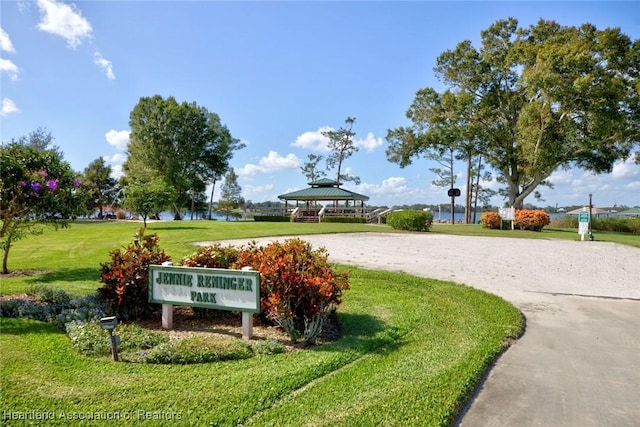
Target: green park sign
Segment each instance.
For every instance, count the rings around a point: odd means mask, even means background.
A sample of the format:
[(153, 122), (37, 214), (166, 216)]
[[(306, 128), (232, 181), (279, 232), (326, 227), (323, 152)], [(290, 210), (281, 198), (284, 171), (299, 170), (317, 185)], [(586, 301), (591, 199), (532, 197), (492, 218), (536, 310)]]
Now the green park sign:
[(579, 213), (579, 222), (581, 223), (583, 222), (588, 223), (589, 221), (589, 212), (585, 211)]
[(179, 305), (256, 313), (260, 311), (260, 288), (259, 273), (252, 270), (234, 270), (210, 268), (166, 266), (151, 265), (149, 269), (149, 302), (167, 305)]

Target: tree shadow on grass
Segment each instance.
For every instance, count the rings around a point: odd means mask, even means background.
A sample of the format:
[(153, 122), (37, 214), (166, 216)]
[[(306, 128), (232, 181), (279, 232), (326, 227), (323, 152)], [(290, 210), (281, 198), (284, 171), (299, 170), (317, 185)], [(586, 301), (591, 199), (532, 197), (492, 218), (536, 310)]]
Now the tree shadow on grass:
[(15, 335), (38, 334), (58, 334), (62, 333), (59, 329), (52, 325), (31, 319), (23, 318), (8, 318), (0, 317), (0, 333), (4, 335)]
[(316, 347), (314, 350), (319, 351), (342, 351), (349, 349), (367, 352), (385, 352), (392, 351), (398, 348), (402, 345), (402, 333), (397, 327), (388, 325), (377, 317), (365, 314), (341, 313), (338, 314), (343, 330), (343, 335), (341, 339), (330, 344)]
[(153, 225), (147, 227), (147, 232), (151, 232), (159, 230), (205, 230), (208, 228), (204, 227), (182, 226), (159, 226)]
[(66, 269), (49, 272), (47, 273), (29, 278), (28, 282), (36, 283), (67, 282), (90, 281), (98, 281), (100, 278), (100, 270), (95, 268), (78, 268), (76, 269)]

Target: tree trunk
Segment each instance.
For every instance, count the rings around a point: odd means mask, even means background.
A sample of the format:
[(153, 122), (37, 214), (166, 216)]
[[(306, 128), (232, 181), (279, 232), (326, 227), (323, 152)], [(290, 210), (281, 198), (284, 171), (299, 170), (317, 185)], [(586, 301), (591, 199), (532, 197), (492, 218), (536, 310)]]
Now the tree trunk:
[(480, 189), (479, 184), (481, 171), (482, 161), (482, 155), (478, 155), (478, 165), (476, 178), (475, 193), (474, 203), (473, 210), (473, 222), (475, 225), (476, 221), (477, 208), (479, 192)]
[(174, 208), (174, 220), (182, 220), (182, 217), (177, 205), (175, 203), (173, 204)]
[(467, 175), (466, 179), (465, 210), (465, 225), (470, 223), (471, 199), (472, 191), (471, 187), (472, 177), (472, 156), (469, 156), (467, 160)]
[(2, 274), (7, 274), (9, 273), (8, 266), (8, 256), (10, 248), (10, 244), (8, 243), (6, 247), (4, 249), (3, 259), (2, 266)]
[(212, 183), (212, 190), (210, 195), (210, 199), (208, 209), (208, 219), (211, 220), (212, 218), (212, 206), (215, 188), (216, 181), (215, 176)]

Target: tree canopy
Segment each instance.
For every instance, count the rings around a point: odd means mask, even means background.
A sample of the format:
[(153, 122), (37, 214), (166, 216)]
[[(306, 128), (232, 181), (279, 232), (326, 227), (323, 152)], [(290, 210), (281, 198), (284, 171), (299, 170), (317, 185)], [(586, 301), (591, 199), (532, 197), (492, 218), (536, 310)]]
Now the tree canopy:
[(447, 87), (442, 93), (430, 88), (420, 89), (407, 113), (411, 126), (389, 130), (387, 137), (389, 144), (388, 157), (402, 166), (410, 163), (412, 158), (452, 144), (471, 144), (472, 152), (482, 156), (497, 173), (499, 180), (506, 185), (505, 195), (512, 206), (521, 207), (525, 199), (541, 185), (548, 184), (547, 179), (556, 169), (576, 166), (597, 173), (610, 173), (615, 162), (630, 157), (640, 143), (640, 40), (633, 41), (616, 27), (599, 30), (589, 23), (579, 27), (562, 26), (553, 21), (542, 20), (528, 28), (519, 28), (516, 19), (499, 20), (481, 33), (481, 45), (476, 49), (469, 40), (460, 42), (454, 49), (443, 52), (437, 59), (436, 74)]
[(50, 133), (39, 129), (26, 137), (4, 143), (0, 149), (0, 169), (2, 173), (0, 181), (0, 244), (3, 250), (2, 274), (8, 273), (7, 265), (10, 248), (14, 242), (31, 234), (40, 234), (43, 225), (62, 226), (66, 225), (68, 220), (73, 218), (81, 208), (79, 187), (80, 183), (70, 165), (64, 160), (58, 149), (50, 145), (53, 139)]
[(127, 162), (123, 166), (128, 182), (134, 183), (139, 175), (143, 175), (147, 181), (149, 172), (156, 177), (162, 178), (175, 192), (174, 208), (175, 218), (181, 220), (180, 209), (194, 199), (194, 193), (202, 193), (208, 184), (226, 172), (230, 160), (235, 150), (243, 146), (238, 140), (232, 137), (226, 126), (222, 125), (218, 115), (195, 103), (183, 102), (179, 104), (173, 97), (163, 98), (159, 95), (141, 98), (130, 114), (130, 125), (131, 131)]

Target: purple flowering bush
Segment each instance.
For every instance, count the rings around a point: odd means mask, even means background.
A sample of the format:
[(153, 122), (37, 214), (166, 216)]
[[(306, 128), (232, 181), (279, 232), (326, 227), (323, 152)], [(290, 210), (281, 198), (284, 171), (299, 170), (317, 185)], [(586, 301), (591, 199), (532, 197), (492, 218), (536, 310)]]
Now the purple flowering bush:
[(68, 221), (76, 216), (78, 207), (83, 205), (79, 203), (81, 196), (80, 186), (81, 186), (69, 164), (63, 160), (62, 155), (56, 148), (45, 148), (52, 139), (50, 135), (38, 130), (28, 137), (4, 143), (0, 149), (0, 219), (2, 223), (0, 230), (0, 246), (4, 252), (2, 270), (3, 275), (8, 273), (7, 262), (9, 251), (14, 242), (31, 234), (39, 234), (42, 230), (42, 225), (66, 226)]

